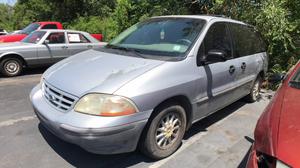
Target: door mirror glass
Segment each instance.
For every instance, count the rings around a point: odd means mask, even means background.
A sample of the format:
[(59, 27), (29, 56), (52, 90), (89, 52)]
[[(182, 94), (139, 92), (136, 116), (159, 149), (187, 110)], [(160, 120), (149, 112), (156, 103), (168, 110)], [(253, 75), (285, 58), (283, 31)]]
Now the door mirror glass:
[(269, 82), (274, 83), (278, 83), (284, 80), (286, 76), (286, 74), (284, 73), (276, 73), (272, 75), (271, 75), (268, 79)]
[(207, 55), (205, 59), (206, 62), (210, 63), (223, 62), (227, 60), (227, 57), (226, 52), (222, 51), (223, 50), (211, 49), (213, 50), (209, 50)]

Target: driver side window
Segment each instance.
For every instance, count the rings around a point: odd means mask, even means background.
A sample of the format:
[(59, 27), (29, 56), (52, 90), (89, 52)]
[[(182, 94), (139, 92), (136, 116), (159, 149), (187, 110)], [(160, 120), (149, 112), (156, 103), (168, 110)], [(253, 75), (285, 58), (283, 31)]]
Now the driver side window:
[(232, 57), (232, 47), (230, 35), (227, 27), (226, 23), (220, 22), (216, 23), (214, 23), (209, 29), (199, 49), (198, 54), (198, 59), (202, 59), (207, 56), (209, 51), (214, 50), (218, 50), (223, 51), (226, 55), (227, 59), (231, 59)]
[(65, 37), (64, 32), (54, 32), (56, 33), (51, 33), (47, 38), (46, 40), (49, 40), (49, 44), (64, 44), (65, 42)]

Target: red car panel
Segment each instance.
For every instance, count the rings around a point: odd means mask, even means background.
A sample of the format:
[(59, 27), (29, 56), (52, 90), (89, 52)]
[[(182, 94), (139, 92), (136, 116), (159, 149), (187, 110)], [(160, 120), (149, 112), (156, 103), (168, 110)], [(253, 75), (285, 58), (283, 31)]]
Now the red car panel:
[(0, 36), (0, 42), (13, 42), (20, 41), (26, 37), (28, 35), (24, 34), (13, 34), (11, 35), (6, 35)]
[(286, 87), (285, 95), (283, 101), (282, 105), (279, 128), (278, 135), (277, 151), (276, 156), (286, 163), (293, 166), (294, 167), (300, 167), (300, 153), (299, 155), (300, 149), (300, 90), (295, 88), (290, 87)]
[(289, 84), (289, 82), (296, 72), (300, 71), (300, 60), (293, 69), (288, 73), (287, 77), (284, 81), (265, 110), (258, 121), (255, 131), (255, 142), (250, 153), (247, 168), (258, 168), (257, 159), (257, 152), (261, 152), (281, 161), (292, 167), (300, 167), (299, 153), (300, 147), (300, 89), (293, 88)]
[(104, 40), (103, 39), (103, 35), (101, 34), (91, 34), (91, 36), (100, 41)]

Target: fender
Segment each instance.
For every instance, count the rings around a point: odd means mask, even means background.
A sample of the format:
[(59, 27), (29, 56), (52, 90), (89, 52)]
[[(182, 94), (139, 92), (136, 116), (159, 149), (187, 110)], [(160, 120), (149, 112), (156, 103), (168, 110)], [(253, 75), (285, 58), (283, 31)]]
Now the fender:
[(24, 56), (20, 53), (11, 51), (9, 52), (7, 52), (0, 54), (0, 63), (4, 57), (11, 55), (11, 56), (15, 56), (20, 57), (23, 62), (23, 66), (28, 66), (28, 60), (25, 60)]
[(23, 58), (24, 59), (23, 55), (20, 53), (11, 51), (9, 52), (5, 52), (1, 54), (0, 53), (0, 58), (1, 60), (4, 56), (11, 55), (17, 55)]

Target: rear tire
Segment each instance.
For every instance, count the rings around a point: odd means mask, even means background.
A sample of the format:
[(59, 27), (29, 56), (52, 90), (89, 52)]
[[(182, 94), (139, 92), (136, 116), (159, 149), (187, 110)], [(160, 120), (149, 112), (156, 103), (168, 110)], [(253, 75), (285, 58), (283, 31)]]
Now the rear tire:
[(255, 102), (259, 99), (260, 95), (261, 86), (262, 82), (262, 78), (260, 76), (258, 77), (257, 78), (255, 82), (254, 82), (250, 92), (250, 94), (245, 97), (246, 101), (251, 102), (251, 103)]
[(2, 61), (1, 60), (0, 66), (0, 70), (3, 75), (7, 77), (10, 77), (17, 76), (21, 73), (23, 69), (23, 65), (21, 60), (17, 58), (7, 58)]
[(184, 108), (178, 105), (172, 104), (167, 105), (163, 106), (156, 111), (154, 117), (151, 118), (149, 124), (145, 127), (145, 131), (140, 142), (140, 149), (142, 153), (149, 157), (153, 159), (161, 159), (166, 157), (172, 154), (177, 150), (180, 145), (186, 129), (186, 114)]

